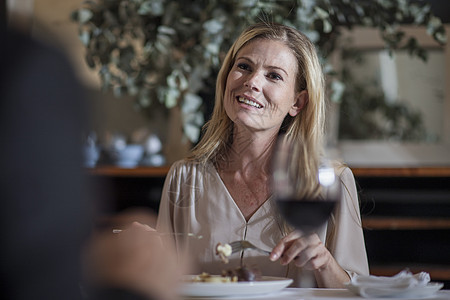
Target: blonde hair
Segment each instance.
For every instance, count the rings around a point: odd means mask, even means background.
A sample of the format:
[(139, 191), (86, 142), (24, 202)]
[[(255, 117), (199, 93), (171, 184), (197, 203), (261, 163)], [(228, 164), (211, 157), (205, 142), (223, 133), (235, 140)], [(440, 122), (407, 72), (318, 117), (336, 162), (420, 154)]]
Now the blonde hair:
[(305, 155), (299, 162), (306, 173), (310, 175), (315, 174), (322, 152), (324, 132), (325, 108), (325, 84), (322, 70), (315, 47), (307, 37), (296, 29), (281, 24), (265, 23), (259, 23), (250, 26), (242, 32), (228, 51), (218, 75), (216, 84), (215, 105), (211, 119), (206, 123), (203, 129), (204, 134), (200, 142), (193, 150), (191, 156), (187, 159), (193, 159), (200, 162), (212, 161), (215, 165), (223, 156), (232, 142), (233, 124), (225, 111), (223, 101), (227, 78), (235, 62), (237, 53), (250, 42), (256, 39), (263, 39), (280, 41), (290, 48), (297, 61), (296, 93), (306, 89), (308, 96), (308, 100), (298, 115), (294, 117), (287, 115), (279, 132), (286, 132), (286, 137), (295, 141), (304, 142), (307, 146)]

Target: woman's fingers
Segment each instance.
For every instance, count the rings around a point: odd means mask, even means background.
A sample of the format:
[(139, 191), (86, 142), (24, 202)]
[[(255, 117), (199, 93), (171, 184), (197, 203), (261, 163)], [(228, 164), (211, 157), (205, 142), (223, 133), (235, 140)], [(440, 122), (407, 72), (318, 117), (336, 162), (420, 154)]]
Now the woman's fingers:
[(298, 253), (296, 258), (295, 261), (295, 265), (299, 267), (304, 267), (302, 268), (311, 269), (308, 267), (314, 265), (313, 261), (319, 258), (318, 257), (319, 247), (316, 245), (308, 245), (308, 246), (304, 248), (301, 252)]
[(330, 254), (317, 235), (318, 234), (312, 234), (303, 236), (298, 232), (292, 232), (292, 233), (283, 238), (274, 248), (271, 254), (270, 258), (273, 262), (279, 258), (282, 265), (286, 265), (293, 261), (295, 261), (296, 266), (305, 268), (311, 270), (319, 269), (328, 263)]
[(305, 254), (305, 253), (312, 244), (311, 238), (308, 236), (304, 236), (306, 237), (300, 237), (291, 241), (290, 240), (289, 246), (285, 250), (280, 260), (283, 265), (289, 264), (292, 261), (301, 259), (299, 255)]
[(277, 260), (284, 255), (285, 250), (297, 239), (301, 236), (299, 232), (295, 231), (294, 231), (289, 234), (280, 240), (276, 246), (273, 249), (269, 257), (271, 261), (275, 261)]
[(289, 234), (280, 240), (276, 246), (273, 249), (271, 253), (270, 258), (272, 261), (275, 261), (281, 257), (285, 256), (285, 251), (291, 247), (292, 243), (293, 243), (301, 237), (301, 233), (297, 231), (294, 231)]

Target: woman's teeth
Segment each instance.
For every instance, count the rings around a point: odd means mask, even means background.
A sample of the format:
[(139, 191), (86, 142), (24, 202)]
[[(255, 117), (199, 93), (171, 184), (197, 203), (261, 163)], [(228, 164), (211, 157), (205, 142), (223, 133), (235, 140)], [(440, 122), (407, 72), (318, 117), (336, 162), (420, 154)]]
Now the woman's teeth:
[(242, 97), (238, 97), (238, 101), (257, 108), (261, 108), (262, 106), (259, 104), (255, 102)]

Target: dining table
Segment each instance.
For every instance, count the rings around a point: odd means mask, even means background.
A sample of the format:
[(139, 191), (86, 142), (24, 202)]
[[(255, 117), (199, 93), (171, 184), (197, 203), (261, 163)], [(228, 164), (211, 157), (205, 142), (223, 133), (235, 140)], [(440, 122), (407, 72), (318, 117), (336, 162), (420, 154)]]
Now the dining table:
[(236, 296), (204, 297), (187, 297), (183, 299), (190, 300), (244, 300), (254, 299), (271, 300), (332, 300), (355, 299), (378, 300), (397, 300), (402, 299), (415, 300), (417, 299), (450, 300), (450, 290), (440, 290), (431, 296), (425, 298), (421, 297), (417, 298), (413, 297), (401, 298), (391, 298), (387, 297), (379, 298), (366, 298), (359, 296), (347, 289), (335, 289), (313, 288), (285, 288), (276, 292), (265, 294), (258, 294), (241, 296), (237, 295)]

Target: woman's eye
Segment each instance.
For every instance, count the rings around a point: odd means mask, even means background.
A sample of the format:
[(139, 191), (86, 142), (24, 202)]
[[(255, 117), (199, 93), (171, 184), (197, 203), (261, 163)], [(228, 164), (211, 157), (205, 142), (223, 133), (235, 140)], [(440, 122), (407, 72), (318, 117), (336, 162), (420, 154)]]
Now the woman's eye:
[(268, 76), (270, 79), (277, 80), (283, 80), (283, 78), (277, 73), (269, 73)]
[(251, 67), (247, 64), (245, 63), (238, 63), (237, 66), (239, 69), (245, 70), (249, 70), (250, 68)]

